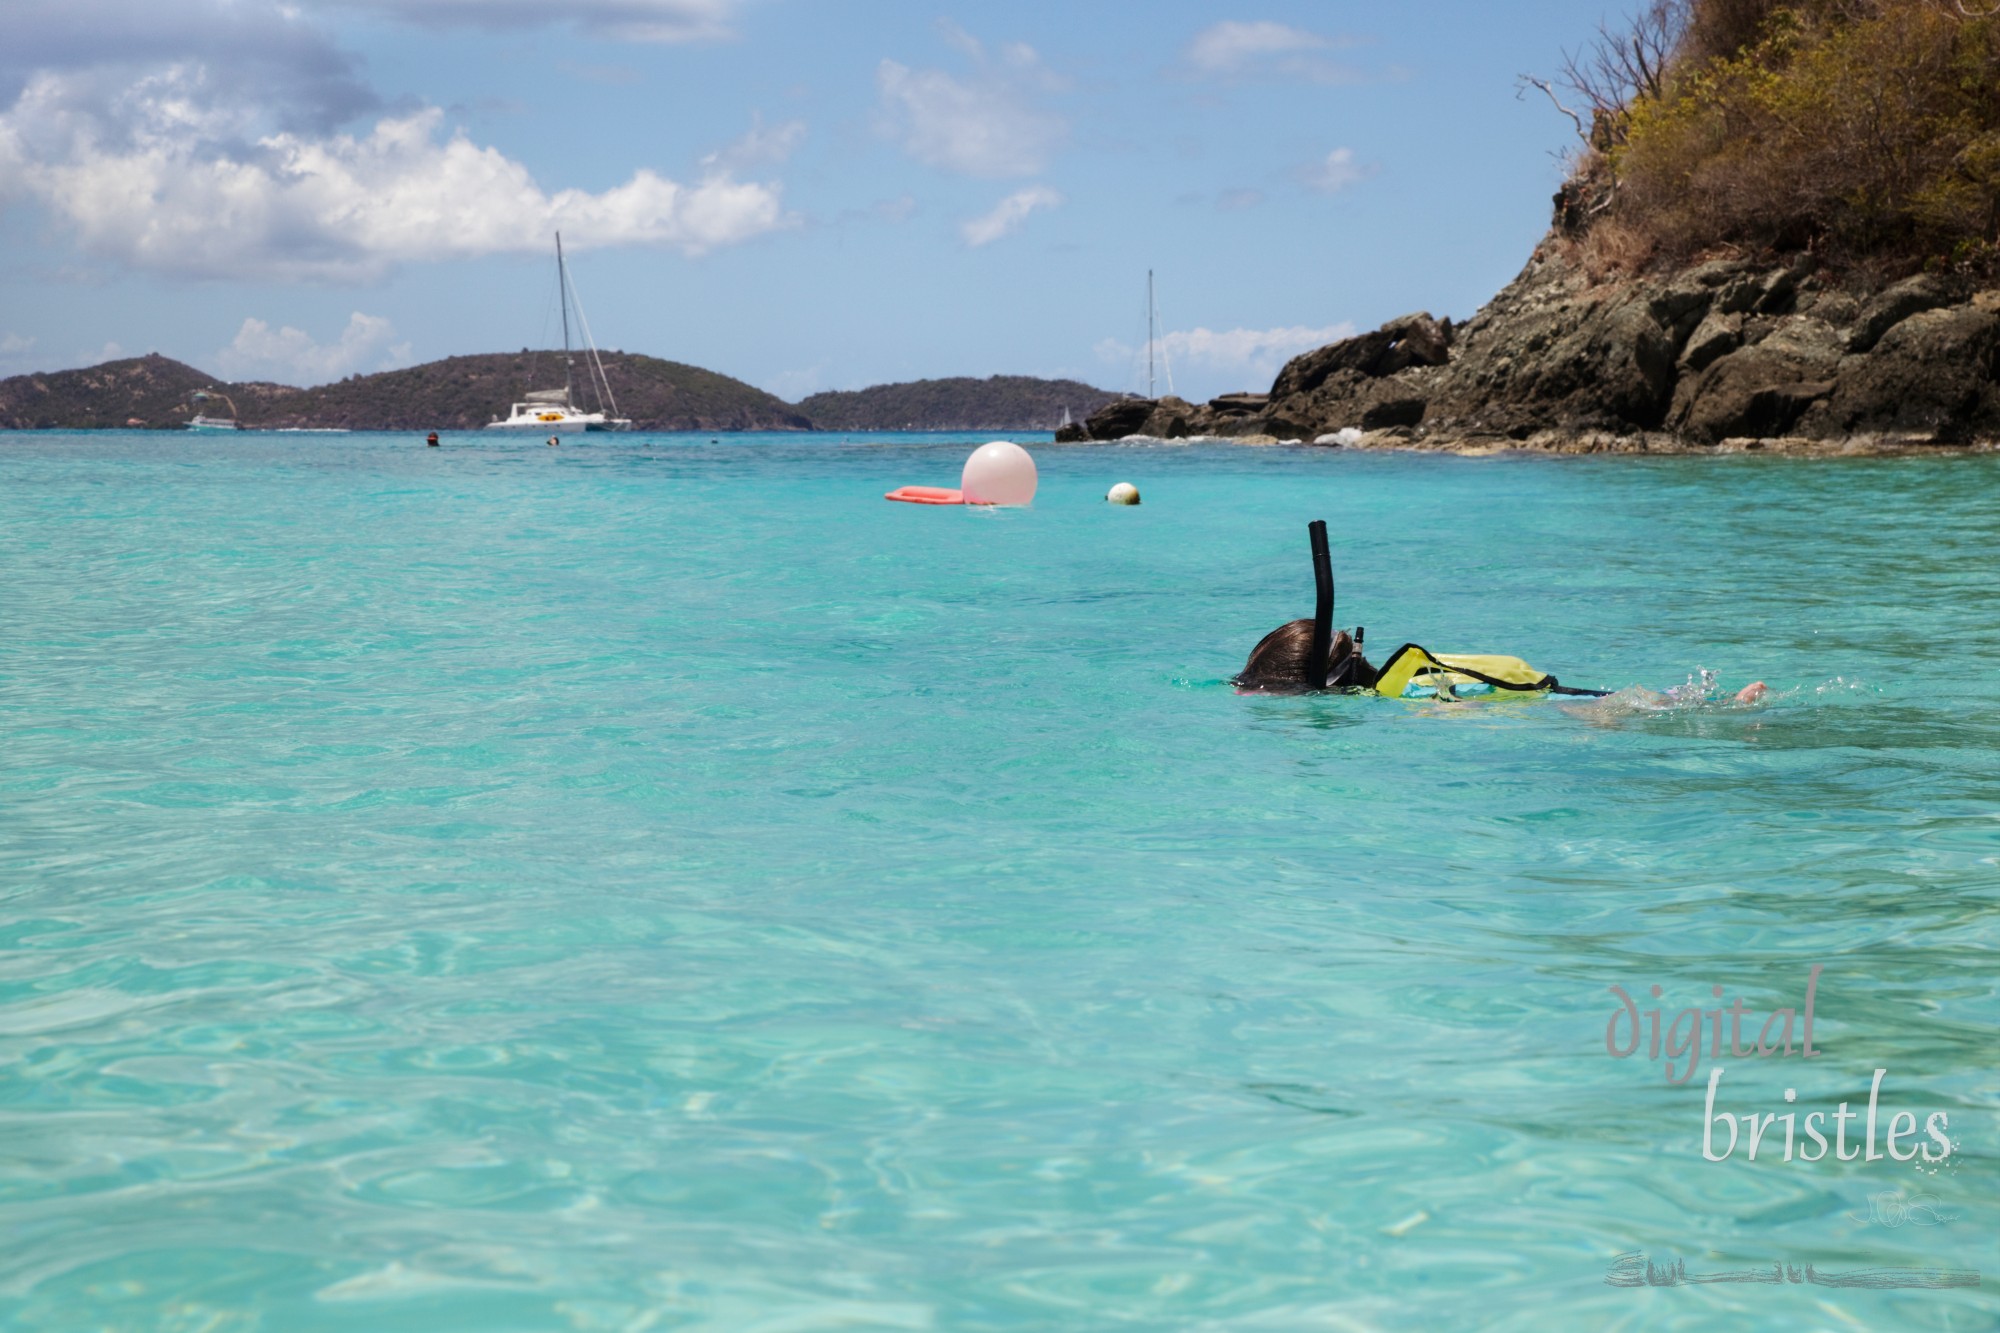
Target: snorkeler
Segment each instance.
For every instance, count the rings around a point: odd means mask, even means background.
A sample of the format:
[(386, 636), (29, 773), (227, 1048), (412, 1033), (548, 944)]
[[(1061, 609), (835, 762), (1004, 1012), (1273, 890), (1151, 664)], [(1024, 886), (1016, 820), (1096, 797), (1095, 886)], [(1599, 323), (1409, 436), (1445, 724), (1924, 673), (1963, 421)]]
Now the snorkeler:
[(1378, 673), (1362, 654), (1360, 644), (1344, 630), (1332, 632), (1328, 642), (1324, 677), (1312, 673), (1315, 620), (1302, 618), (1279, 626), (1258, 642), (1235, 682), (1240, 689), (1284, 693), (1318, 690), (1371, 690), (1377, 683)]
[[(1234, 683), (1241, 692), (1294, 693), (1326, 691), (1373, 692), (1389, 697), (1418, 697), (1449, 701), (1470, 693), (1552, 694), (1601, 698), (1613, 692), (1567, 686), (1516, 657), (1490, 654), (1435, 654), (1415, 644), (1403, 644), (1377, 668), (1361, 652), (1365, 630), (1357, 626), (1353, 634), (1332, 629), (1335, 592), (1324, 521), (1309, 524), (1316, 588), (1315, 616), (1283, 624), (1260, 639)], [(1757, 704), (1769, 693), (1761, 680), (1738, 691), (1733, 703)]]
[(1362, 655), (1361, 644), (1366, 631), (1358, 625), (1353, 635), (1332, 629), (1335, 590), (1325, 522), (1315, 519), (1309, 526), (1316, 590), (1315, 617), (1287, 622), (1263, 637), (1252, 651), (1243, 671), (1234, 680), (1240, 690), (1290, 693), (1326, 690), (1361, 691), (1377, 688), (1380, 673)]

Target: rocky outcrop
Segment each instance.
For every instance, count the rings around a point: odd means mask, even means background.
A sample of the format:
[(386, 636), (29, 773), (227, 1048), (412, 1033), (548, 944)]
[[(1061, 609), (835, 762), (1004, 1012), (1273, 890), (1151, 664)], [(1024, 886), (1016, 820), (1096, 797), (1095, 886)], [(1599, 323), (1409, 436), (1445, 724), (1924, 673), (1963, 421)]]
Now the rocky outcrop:
[(1696, 449), (1758, 441), (1904, 445), (2000, 441), (2000, 294), (1927, 273), (1888, 284), (1824, 273), (1803, 256), (1764, 261), (1718, 260), (1663, 274), (1595, 281), (1569, 258), (1570, 248), (1552, 234), (1515, 280), (1463, 326), (1418, 313), (1295, 358), (1279, 374), (1267, 395), (1234, 394), (1196, 408), (1177, 399), (1121, 401), (1088, 419), (1071, 438), (1109, 439), (1138, 434), (1313, 440), (1360, 432), (1364, 443), (1428, 447)]

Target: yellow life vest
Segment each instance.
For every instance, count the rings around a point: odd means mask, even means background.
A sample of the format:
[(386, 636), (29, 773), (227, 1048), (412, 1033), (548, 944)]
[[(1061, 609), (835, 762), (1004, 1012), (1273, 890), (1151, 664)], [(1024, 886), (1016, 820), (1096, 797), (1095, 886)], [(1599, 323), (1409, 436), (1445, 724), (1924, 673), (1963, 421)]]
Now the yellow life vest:
[(1498, 690), (1521, 693), (1544, 692), (1558, 688), (1557, 679), (1534, 668), (1518, 657), (1488, 654), (1434, 654), (1417, 645), (1407, 643), (1391, 654), (1379, 671), (1375, 691), (1385, 697), (1403, 697), (1411, 685), (1434, 688), (1441, 697), (1450, 697), (1456, 688), (1480, 683)]

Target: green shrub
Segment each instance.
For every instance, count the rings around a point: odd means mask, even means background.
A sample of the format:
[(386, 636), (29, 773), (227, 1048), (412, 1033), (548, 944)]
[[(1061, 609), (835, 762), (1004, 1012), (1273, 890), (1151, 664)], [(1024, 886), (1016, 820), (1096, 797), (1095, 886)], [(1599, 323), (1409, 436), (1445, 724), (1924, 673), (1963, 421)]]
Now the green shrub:
[(1759, 0), (1691, 0), (1674, 60), (1656, 92), (1633, 95), (1583, 168), (1615, 181), (1609, 213), (1674, 258), (1721, 245), (1782, 250), (1813, 247), (1835, 260), (1932, 262), (1990, 270), (2000, 238), (2000, 17), (1969, 12), (1953, 0), (1807, 0), (1785, 5)]

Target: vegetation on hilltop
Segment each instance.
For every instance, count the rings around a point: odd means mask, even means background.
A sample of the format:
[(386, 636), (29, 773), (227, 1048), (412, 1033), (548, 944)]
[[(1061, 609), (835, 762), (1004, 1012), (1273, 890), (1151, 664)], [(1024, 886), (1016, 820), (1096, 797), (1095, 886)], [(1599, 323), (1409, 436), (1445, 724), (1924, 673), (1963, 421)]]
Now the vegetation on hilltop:
[[(1558, 221), (1595, 268), (1635, 268), (1653, 259), (1680, 261), (1711, 250), (1774, 252), (1807, 250), (1838, 266), (1947, 269), (1975, 277), (2000, 274), (2000, 3), (1968, 0), (1652, 0), (1627, 29), (1603, 28), (1594, 46), (1566, 60), (1561, 89), (1533, 78), (1576, 122), (1585, 144), (1558, 202)], [(1565, 94), (1585, 99), (1579, 111), (1563, 105)]]
[[(344, 428), (356, 430), (473, 431), (504, 415), (529, 390), (562, 387), (562, 354), (524, 350), (518, 353), (460, 356), (303, 389), (268, 383), (227, 383), (158, 354), (81, 369), (0, 379), (0, 429), (179, 428), (195, 415), (228, 416), (232, 404), (239, 423), (250, 428)], [(1065, 406), (1079, 420), (1116, 396), (1080, 383), (1005, 376), (883, 385), (856, 393), (819, 394), (796, 407), (734, 378), (683, 364), (627, 352), (602, 354), (618, 410), (640, 430), (750, 430), (1045, 429), (1056, 424)], [(597, 407), (581, 357), (575, 367), (574, 401), (590, 409)]]
[[(239, 423), (250, 428), (344, 428), (362, 430), (473, 430), (502, 415), (531, 388), (561, 387), (563, 370), (560, 352), (524, 352), (453, 357), (419, 366), (364, 375), (309, 389), (260, 382), (226, 383), (182, 363), (157, 355), (111, 362), (87, 369), (24, 375), (0, 381), (0, 428), (179, 428), (198, 412), (227, 417), (232, 403)], [(613, 352), (602, 357), (621, 413), (645, 430), (805, 430), (812, 424), (782, 400), (740, 381), (707, 370), (640, 355)], [(575, 401), (593, 405), (578, 359)], [(227, 401), (196, 401), (198, 391)]]
[[(255, 412), (244, 406), (244, 424), (262, 427), (307, 426), (359, 429), (472, 430), (503, 416), (529, 389), (562, 388), (564, 372), (561, 352), (522, 352), (452, 357), (418, 366), (355, 377), (272, 400)], [(620, 413), (642, 430), (764, 430), (807, 429), (810, 423), (780, 399), (741, 381), (696, 367), (633, 353), (605, 352), (601, 358)], [(576, 358), (574, 401), (595, 408), (596, 400), (588, 390), (584, 358)]]
[(984, 379), (960, 377), (873, 386), (859, 391), (817, 393), (801, 401), (797, 407), (821, 430), (1049, 430), (1060, 424), (1065, 407), (1078, 422), (1118, 396), (1074, 380), (1050, 380), (1020, 376), (995, 376)]
[(149, 426), (183, 425), (197, 412), (191, 396), (198, 391), (214, 391), (226, 387), (212, 377), (182, 363), (155, 354), (107, 362), (91, 368), (23, 375), (0, 381), (0, 429), (122, 428), (133, 422)]

